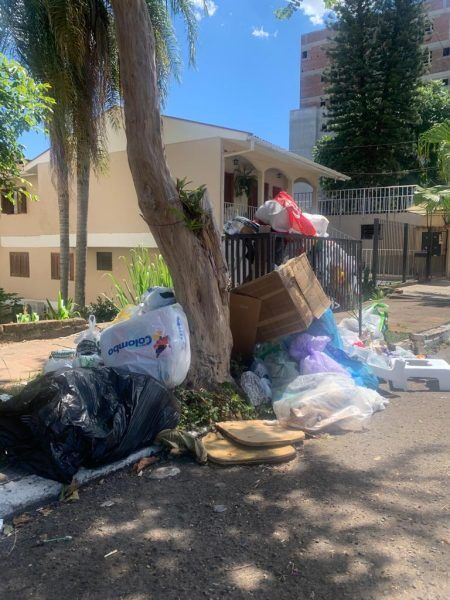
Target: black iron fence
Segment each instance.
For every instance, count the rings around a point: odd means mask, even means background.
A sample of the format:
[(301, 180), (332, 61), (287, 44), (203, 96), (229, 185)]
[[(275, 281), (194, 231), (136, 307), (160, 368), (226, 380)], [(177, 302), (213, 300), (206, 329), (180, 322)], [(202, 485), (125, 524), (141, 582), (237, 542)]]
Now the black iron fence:
[(225, 236), (225, 256), (230, 272), (233, 287), (267, 274), (287, 260), (306, 253), (313, 269), (322, 286), (329, 297), (335, 310), (355, 311), (362, 312), (362, 244), (360, 240), (308, 237), (292, 234), (265, 233), (250, 235), (245, 234)]

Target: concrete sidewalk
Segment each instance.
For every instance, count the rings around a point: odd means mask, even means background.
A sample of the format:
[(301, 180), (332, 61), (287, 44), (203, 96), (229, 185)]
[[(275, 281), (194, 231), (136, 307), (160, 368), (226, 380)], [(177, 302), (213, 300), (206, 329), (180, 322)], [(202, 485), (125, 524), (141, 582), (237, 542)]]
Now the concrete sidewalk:
[(398, 289), (396, 293), (385, 301), (389, 306), (389, 327), (391, 331), (401, 333), (420, 333), (450, 323), (450, 280), (438, 280), (425, 284), (417, 284)]
[(52, 351), (74, 348), (75, 346), (74, 339), (80, 334), (73, 334), (69, 336), (61, 338), (15, 342), (0, 344), (0, 387), (29, 381), (41, 372), (46, 361)]

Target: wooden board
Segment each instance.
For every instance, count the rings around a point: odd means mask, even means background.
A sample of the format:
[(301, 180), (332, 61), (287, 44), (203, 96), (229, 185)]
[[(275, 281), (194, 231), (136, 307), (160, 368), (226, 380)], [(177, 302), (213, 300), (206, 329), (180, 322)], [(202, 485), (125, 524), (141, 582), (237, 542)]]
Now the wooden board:
[(273, 448), (252, 448), (238, 445), (225, 438), (218, 433), (209, 433), (203, 438), (203, 442), (208, 454), (208, 459), (216, 463), (224, 465), (245, 464), (274, 463), (286, 462), (296, 457), (296, 449), (292, 446), (288, 446)]
[(304, 432), (296, 430), (291, 430), (284, 428), (275, 420), (271, 421), (265, 420), (250, 420), (246, 421), (233, 421), (216, 423), (217, 429), (225, 436), (235, 442), (242, 445), (252, 447), (263, 447), (267, 448), (283, 446), (303, 441), (305, 437)]

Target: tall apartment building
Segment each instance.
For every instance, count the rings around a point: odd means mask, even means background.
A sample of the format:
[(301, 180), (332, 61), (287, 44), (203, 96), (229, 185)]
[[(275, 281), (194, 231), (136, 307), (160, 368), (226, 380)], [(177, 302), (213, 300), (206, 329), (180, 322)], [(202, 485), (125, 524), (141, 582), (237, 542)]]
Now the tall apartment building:
[[(300, 81), (300, 100), (299, 109), (292, 110), (290, 114), (290, 150), (308, 158), (312, 158), (312, 150), (317, 141), (326, 131), (326, 121), (324, 114), (326, 95), (324, 90), (323, 73), (328, 64), (327, 49), (331, 42), (329, 30), (325, 29), (302, 35), (301, 40)], [(426, 3), (428, 18), (427, 33), (424, 41), (428, 51), (428, 66), (427, 73), (422, 79), (429, 80), (436, 80), (441, 79), (445, 85), (449, 85), (450, 77), (450, 0), (432, 0)]]

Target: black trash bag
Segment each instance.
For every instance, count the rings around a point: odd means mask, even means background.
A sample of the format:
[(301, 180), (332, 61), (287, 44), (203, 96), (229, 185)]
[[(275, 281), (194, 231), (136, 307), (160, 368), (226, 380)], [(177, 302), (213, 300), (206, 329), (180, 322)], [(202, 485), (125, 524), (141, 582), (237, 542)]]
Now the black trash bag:
[(17, 395), (8, 401), (0, 403), (0, 450), (4, 450), (31, 472), (68, 484), (81, 465), (92, 468), (121, 459), (133, 452), (152, 443), (157, 434), (162, 430), (175, 428), (179, 419), (178, 405), (173, 394), (155, 379), (149, 376), (127, 373), (118, 369), (103, 367), (95, 369), (68, 369), (49, 373), (31, 382)]

